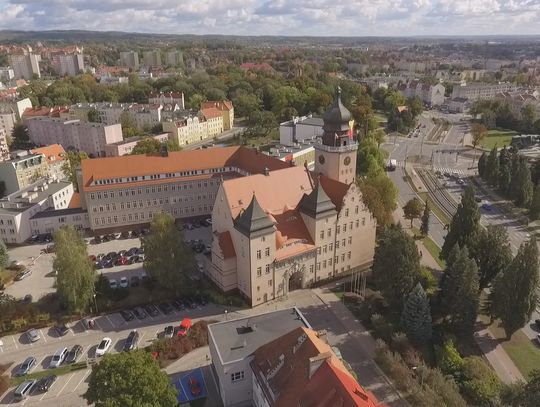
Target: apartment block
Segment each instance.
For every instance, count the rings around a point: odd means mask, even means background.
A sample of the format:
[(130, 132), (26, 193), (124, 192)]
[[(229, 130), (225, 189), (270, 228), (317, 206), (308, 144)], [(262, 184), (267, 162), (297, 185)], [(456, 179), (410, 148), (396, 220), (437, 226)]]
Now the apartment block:
[(139, 57), (137, 52), (133, 51), (123, 51), (125, 52), (120, 52), (120, 65), (135, 69), (136, 71), (139, 67)]
[(138, 142), (143, 140), (146, 138), (151, 138), (157, 140), (161, 143), (166, 143), (169, 139), (169, 133), (163, 133), (165, 134), (152, 135), (140, 137), (129, 137), (122, 141), (114, 143), (109, 144), (105, 147), (106, 157), (117, 157), (125, 155), (131, 154)]
[(43, 154), (34, 154), (22, 151), (15, 152), (12, 159), (0, 162), (0, 181), (3, 181), (5, 185), (5, 194), (11, 194), (26, 187), (42, 178), (47, 178), (49, 173), (48, 162)]
[(208, 139), (220, 133), (219, 130), (223, 131), (223, 124), (222, 115), (211, 117), (211, 124), (209, 128), (209, 122), (202, 113), (198, 116), (192, 115), (173, 120), (169, 120), (162, 122), (163, 131), (171, 134), (171, 139), (176, 140), (180, 146), (187, 145)]
[(30, 150), (30, 153), (35, 154), (42, 154), (45, 158), (47, 162), (48, 166), (48, 170), (47, 177), (62, 180), (66, 179), (66, 175), (64, 172), (63, 167), (65, 160), (65, 151), (60, 144), (53, 144), (48, 146), (37, 148)]
[(222, 112), (215, 108), (208, 108), (200, 110), (206, 124), (206, 138), (212, 138), (220, 134), (224, 131), (224, 127), (223, 118)]
[(176, 104), (180, 110), (185, 110), (184, 96), (183, 92), (163, 92), (157, 93), (151, 93), (148, 100), (149, 104), (157, 104), (166, 105), (170, 104), (172, 105)]
[(12, 54), (8, 56), (9, 63), (13, 70), (15, 79), (31, 79), (35, 76), (39, 78), (41, 77), (39, 63), (41, 59), (39, 55), (29, 54)]
[(234, 125), (234, 107), (231, 101), (224, 100), (222, 101), (206, 101), (201, 104), (201, 110), (210, 108), (214, 108), (220, 111), (223, 117), (223, 129), (228, 130), (232, 129)]
[(60, 54), (52, 56), (52, 65), (58, 76), (75, 76), (83, 72), (85, 68), (82, 54)]
[(102, 157), (106, 155), (105, 147), (109, 144), (121, 141), (123, 140), (121, 124), (116, 124), (108, 125), (101, 123), (88, 123), (77, 120), (70, 120), (66, 121), (58, 118), (39, 117), (28, 119), (27, 122), (30, 140), (36, 145), (43, 146), (54, 144), (59, 144), (66, 150), (84, 151), (91, 156), (96, 157)]
[(161, 66), (161, 52), (159, 51), (146, 51), (144, 52), (143, 53), (143, 57), (144, 65), (148, 67), (157, 67)]
[(452, 94), (452, 99), (460, 98), (469, 100), (490, 99), (495, 98), (497, 94), (504, 92), (515, 92), (517, 89), (517, 85), (510, 83), (500, 83), (496, 84), (467, 84), (459, 86), (454, 86)]
[(439, 83), (434, 85), (416, 80), (412, 80), (402, 85), (399, 89), (404, 95), (405, 97), (410, 98), (418, 97), (425, 104), (429, 106), (439, 106), (443, 104), (445, 100), (445, 89), (443, 85)]
[(0, 131), (3, 131), (7, 135), (11, 136), (12, 131), (17, 120), (16, 114), (11, 108), (7, 107), (0, 107)]
[(15, 77), (15, 75), (13, 69), (10, 67), (0, 67), (0, 82), (8, 82), (12, 81)]
[(4, 98), (0, 99), (0, 110), (7, 111), (13, 111), (17, 120), (22, 119), (23, 113), (28, 109), (32, 109), (32, 104), (30, 99), (26, 98), (20, 99), (16, 97), (9, 98)]
[(183, 63), (183, 53), (180, 51), (168, 51), (166, 55), (166, 64), (170, 66), (175, 66), (182, 65)]
[(0, 161), (10, 160), (9, 159), (10, 157), (9, 153), (9, 149), (7, 141), (8, 139), (8, 134), (5, 129), (0, 129)]
[(0, 239), (9, 244), (19, 244), (24, 242), (31, 237), (34, 233), (31, 227), (31, 219), (36, 215), (46, 210), (54, 211), (68, 208), (73, 195), (73, 186), (71, 182), (54, 180), (44, 180), (42, 179), (8, 195), (0, 199)]

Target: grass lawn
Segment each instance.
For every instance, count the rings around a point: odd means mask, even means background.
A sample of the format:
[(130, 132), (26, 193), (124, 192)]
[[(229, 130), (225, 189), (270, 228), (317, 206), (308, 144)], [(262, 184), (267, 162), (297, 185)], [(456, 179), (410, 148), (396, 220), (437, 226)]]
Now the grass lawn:
[(490, 150), (495, 146), (500, 147), (509, 146), (511, 142), (512, 136), (517, 134), (517, 132), (510, 130), (491, 130), (487, 132), (487, 136), (480, 142), (480, 146), (486, 148)]
[[(502, 327), (500, 327), (498, 321), (495, 321), (489, 328), (492, 334), (499, 340), (501, 345), (508, 355), (526, 379), (533, 369), (537, 369), (540, 365), (540, 351), (536, 345), (520, 330), (515, 333), (510, 340), (506, 340), (506, 336)], [(489, 323), (489, 317), (485, 315), (481, 314), (480, 317), (483, 322), (487, 324)]]
[[(422, 243), (426, 249), (436, 261), (443, 270), (445, 269), (446, 265), (445, 261), (440, 259), (439, 256), (441, 249), (429, 236), (427, 236), (420, 239)], [(413, 227), (412, 230), (415, 236), (420, 236), (421, 234), (419, 229)]]
[(87, 368), (86, 362), (80, 362), (75, 364), (63, 365), (54, 369), (47, 369), (33, 373), (18, 377), (11, 378), (11, 385), (15, 387), (26, 380), (34, 379), (38, 380), (46, 376), (53, 375), (59, 376), (76, 371)]

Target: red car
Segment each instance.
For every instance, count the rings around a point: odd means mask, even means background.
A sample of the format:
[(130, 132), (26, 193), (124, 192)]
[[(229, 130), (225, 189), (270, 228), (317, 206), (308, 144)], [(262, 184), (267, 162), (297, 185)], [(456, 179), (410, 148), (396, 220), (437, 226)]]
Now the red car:
[(191, 394), (196, 397), (199, 396), (202, 390), (200, 385), (195, 377), (191, 376), (189, 379), (189, 383), (190, 389)]
[(91, 262), (96, 262), (97, 259), (95, 255), (89, 255), (88, 257)]
[(191, 319), (187, 318), (184, 318), (181, 323), (179, 327), (178, 326), (177, 336), (186, 336), (192, 324), (192, 323)]
[(127, 257), (123, 256), (122, 256), (117, 259), (116, 260), (116, 265), (127, 265), (129, 259)]

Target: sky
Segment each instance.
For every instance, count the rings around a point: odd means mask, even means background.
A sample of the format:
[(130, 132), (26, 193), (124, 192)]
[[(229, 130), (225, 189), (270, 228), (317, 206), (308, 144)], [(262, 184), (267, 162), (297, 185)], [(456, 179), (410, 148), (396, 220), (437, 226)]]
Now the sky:
[(0, 29), (27, 30), (81, 29), (86, 30), (179, 34), (271, 35), (352, 36), (462, 35), (515, 35), (540, 34), (540, 0), (0, 0)]

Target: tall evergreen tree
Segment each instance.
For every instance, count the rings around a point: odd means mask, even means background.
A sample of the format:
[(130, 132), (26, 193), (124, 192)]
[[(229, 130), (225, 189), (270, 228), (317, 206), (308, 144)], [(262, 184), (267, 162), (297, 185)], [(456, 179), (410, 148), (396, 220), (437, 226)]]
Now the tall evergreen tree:
[(462, 195), (461, 202), (458, 206), (457, 210), (452, 219), (441, 251), (441, 258), (446, 259), (453, 247), (458, 243), (462, 248), (466, 245), (471, 253), (475, 253), (478, 240), (480, 215), (477, 204), (475, 200), (475, 195), (473, 189), (469, 184)]
[(0, 240), (0, 268), (4, 268), (8, 265), (9, 261), (9, 254), (6, 246), (3, 240)]
[(423, 236), (427, 236), (429, 233), (429, 227), (430, 215), (429, 202), (427, 199), (425, 205), (421, 220), (421, 225), (420, 229), (421, 233)]
[(497, 186), (498, 182), (499, 162), (497, 152), (497, 147), (495, 146), (490, 152), (487, 159), (486, 164), (486, 175), (485, 179), (490, 185)]
[(540, 216), (540, 185), (539, 187), (538, 185), (534, 187), (534, 191), (529, 210), (529, 215), (531, 220), (537, 220)]
[(415, 343), (420, 344), (426, 343), (430, 341), (432, 334), (432, 321), (429, 301), (425, 292), (421, 284), (419, 282), (408, 296), (401, 315), (400, 325), (410, 340)]
[(511, 177), (511, 156), (508, 150), (505, 146), (499, 153), (499, 165), (498, 186), (499, 190), (504, 196), (508, 196), (509, 191), (510, 187)]
[(508, 190), (508, 194), (507, 196), (513, 200), (517, 197), (519, 193), (518, 188), (518, 184), (517, 180), (519, 167), (519, 158), (517, 154), (513, 154), (511, 158), (510, 171), (510, 175), (511, 179), (510, 184)]
[(509, 266), (495, 281), (493, 285), (493, 311), (496, 317), (500, 318), (508, 339), (519, 329), (529, 321), (536, 306), (537, 295), (536, 294), (536, 288), (538, 284), (538, 251), (536, 238), (532, 237), (530, 241), (522, 244), (519, 249), (517, 254)]
[(486, 173), (486, 165), (487, 157), (485, 153), (486, 152), (483, 152), (480, 157), (478, 161), (478, 172), (479, 176), (483, 179), (485, 179)]
[(510, 245), (508, 239), (508, 234), (505, 228), (500, 225), (488, 225), (486, 229), (481, 229), (478, 247), (476, 254), (476, 259), (479, 271), (479, 289), (481, 290), (489, 286), (495, 277), (506, 270), (512, 260), (512, 255)]
[(512, 197), (516, 204), (521, 207), (527, 207), (530, 203), (533, 193), (533, 185), (531, 179), (531, 174), (525, 157), (520, 157), (519, 160), (517, 171), (512, 178), (512, 184), (516, 184), (515, 185), (514, 195)]
[(384, 296), (393, 308), (397, 310), (401, 310), (405, 299), (420, 279), (420, 257), (414, 240), (408, 235), (403, 230), (400, 226), (391, 226), (382, 233), (375, 250), (373, 266), (373, 275)]
[(457, 244), (452, 250), (447, 261), (447, 266), (441, 282), (440, 301), (441, 309), (456, 332), (467, 334), (472, 332), (476, 319), (478, 310), (479, 298), (478, 270), (475, 261), (469, 257), (469, 253), (467, 247), (461, 249)]

